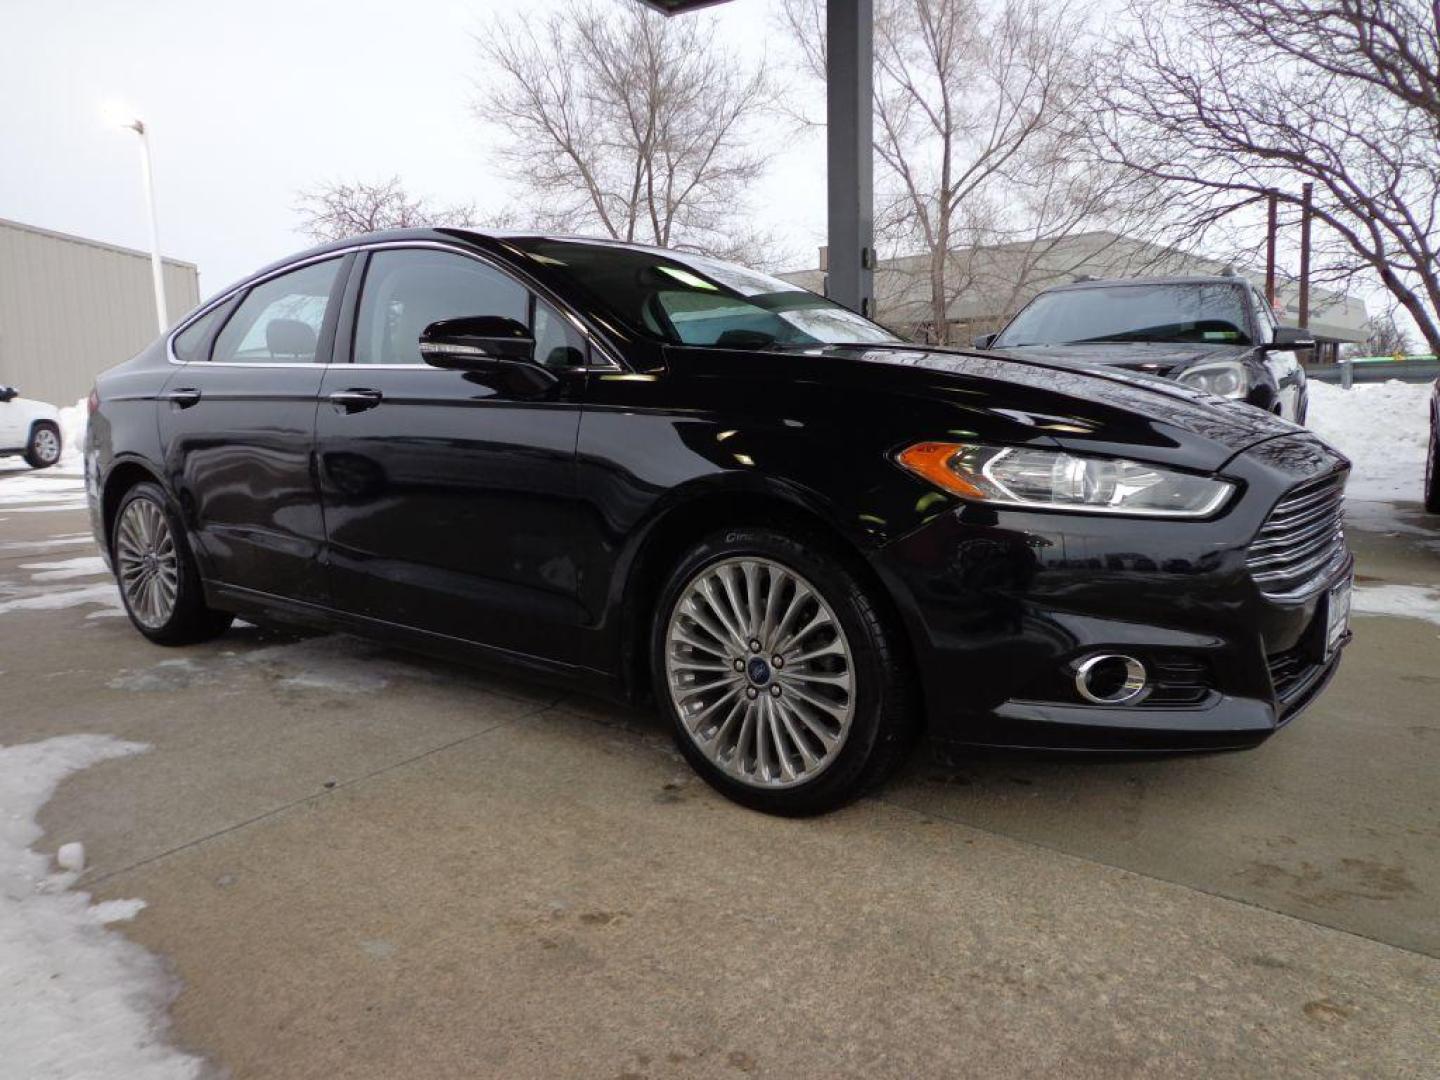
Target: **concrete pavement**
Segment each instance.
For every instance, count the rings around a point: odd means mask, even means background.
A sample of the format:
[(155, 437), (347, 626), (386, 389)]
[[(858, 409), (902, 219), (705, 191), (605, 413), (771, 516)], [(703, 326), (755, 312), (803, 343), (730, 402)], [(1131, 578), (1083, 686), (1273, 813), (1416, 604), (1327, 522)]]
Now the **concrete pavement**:
[[(877, 797), (822, 820), (770, 820), (725, 803), (689, 773), (656, 720), (535, 684), (417, 659), (345, 638), (297, 638), (241, 627), (208, 646), (161, 651), (95, 603), (0, 611), (1, 743), (96, 731), (152, 744), (149, 753), (96, 766), (67, 781), (41, 815), (46, 847), (83, 839), (91, 861), (81, 885), (101, 899), (142, 897), (148, 908), (122, 931), (168, 960), (185, 987), (171, 1010), (177, 1040), (236, 1077), (1101, 1076), (1430, 1076), (1440, 1061), (1440, 626), (1413, 619), (1359, 617), (1356, 640), (1330, 692), (1300, 720), (1256, 752), (1200, 758), (1096, 762), (985, 755), (945, 768), (920, 755)], [(0, 507), (0, 602), (99, 579), (38, 583), (32, 565), (94, 554), (82, 544), (56, 544), (86, 528), (74, 510), (13, 513)], [(1363, 574), (1380, 581), (1440, 586), (1438, 539), (1418, 517), (1415, 533), (1355, 534)]]

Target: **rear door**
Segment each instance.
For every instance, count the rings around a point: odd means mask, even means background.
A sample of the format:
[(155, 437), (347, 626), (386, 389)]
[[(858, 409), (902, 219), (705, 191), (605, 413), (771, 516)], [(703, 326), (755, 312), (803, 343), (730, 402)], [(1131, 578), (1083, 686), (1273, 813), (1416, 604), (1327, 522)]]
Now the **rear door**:
[(178, 496), (206, 579), (243, 589), (316, 604), (328, 602), (328, 581), (320, 561), (325, 538), (312, 464), (317, 393), (332, 347), (340, 297), (353, 255), (318, 260), (265, 279), (177, 335), (174, 344), (178, 366), (163, 390), (158, 413), (168, 479)]
[[(334, 604), (347, 612), (522, 654), (570, 662), (578, 635), (576, 449), (586, 343), (569, 323), (516, 280), (487, 262), (446, 249), (383, 248), (366, 255), (361, 290), (348, 305), (337, 345), (337, 362), (325, 374), (317, 420), (319, 475), (328, 539)], [(537, 367), (549, 365), (551, 375), (521, 366), (500, 373), (445, 370), (424, 364), (417, 348), (421, 330), (441, 318), (506, 316), (531, 325), (537, 335)]]

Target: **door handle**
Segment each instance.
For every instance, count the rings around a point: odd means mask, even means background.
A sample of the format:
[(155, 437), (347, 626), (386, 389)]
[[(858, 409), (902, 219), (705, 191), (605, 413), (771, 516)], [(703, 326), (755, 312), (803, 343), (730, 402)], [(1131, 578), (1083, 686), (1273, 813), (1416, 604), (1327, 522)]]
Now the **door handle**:
[(330, 394), (328, 399), (337, 410), (350, 414), (374, 408), (381, 403), (383, 396), (381, 391), (369, 388), (351, 388)]
[(202, 392), (195, 388), (178, 388), (164, 394), (165, 399), (178, 408), (183, 409), (188, 408), (196, 404), (201, 400)]

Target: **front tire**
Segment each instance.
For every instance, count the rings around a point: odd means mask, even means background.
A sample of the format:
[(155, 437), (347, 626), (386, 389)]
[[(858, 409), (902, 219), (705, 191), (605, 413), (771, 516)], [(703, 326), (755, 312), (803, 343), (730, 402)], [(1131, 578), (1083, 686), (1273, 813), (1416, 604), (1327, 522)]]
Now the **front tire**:
[(25, 461), (34, 469), (41, 469), (51, 467), (59, 461), (62, 451), (61, 435), (58, 426), (47, 421), (34, 423), (23, 456)]
[(1425, 508), (1428, 512), (1440, 514), (1440, 420), (1432, 412), (1423, 495)]
[(652, 636), (652, 672), (660, 709), (670, 719), (679, 749), (702, 778), (730, 799), (756, 810), (786, 816), (814, 815), (840, 807), (880, 782), (903, 759), (916, 727), (915, 696), (897, 630), (890, 628), (868, 586), (822, 544), (762, 528), (733, 528), (707, 538), (684, 555), (661, 594)]
[(205, 605), (199, 572), (179, 518), (159, 485), (143, 481), (126, 492), (118, 507), (111, 532), (112, 561), (125, 610), (135, 628), (152, 641), (163, 645), (185, 645), (209, 640), (224, 632), (234, 620), (231, 613), (212, 610)]

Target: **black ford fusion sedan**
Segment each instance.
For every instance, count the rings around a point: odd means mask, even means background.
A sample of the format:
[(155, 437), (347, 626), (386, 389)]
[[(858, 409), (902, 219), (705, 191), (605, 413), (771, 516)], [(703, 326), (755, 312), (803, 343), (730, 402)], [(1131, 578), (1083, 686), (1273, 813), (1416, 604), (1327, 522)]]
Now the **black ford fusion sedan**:
[(312, 250), (263, 270), (192, 313), (171, 334), (97, 380), (85, 453), (92, 519), (135, 627), (161, 645), (194, 642), (224, 631), (234, 615), (344, 629), (438, 654), (512, 662), (579, 688), (658, 701), (689, 761), (717, 789), (750, 807), (794, 815), (830, 809), (879, 780), (922, 728), (941, 743), (1097, 750), (1206, 750), (1254, 746), (1289, 720), (1327, 683), (1346, 637), (1352, 563), (1340, 527), (1346, 460), (1314, 436), (1268, 413), (1150, 376), (1047, 359), (918, 348), (823, 298), (745, 269), (690, 255), (601, 241), (425, 229), (372, 235)]

